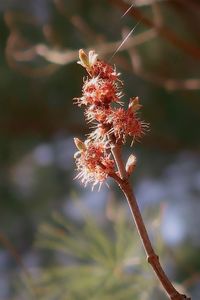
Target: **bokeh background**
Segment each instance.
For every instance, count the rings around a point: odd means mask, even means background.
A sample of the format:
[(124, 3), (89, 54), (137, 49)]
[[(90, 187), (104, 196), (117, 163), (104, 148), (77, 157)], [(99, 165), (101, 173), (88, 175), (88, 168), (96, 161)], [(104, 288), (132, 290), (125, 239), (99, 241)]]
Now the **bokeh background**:
[[(147, 265), (140, 245), (128, 212), (127, 206), (117, 187), (110, 181), (110, 189), (103, 185), (101, 192), (92, 192), (90, 187), (84, 188), (74, 179), (75, 175), (73, 136), (81, 137), (89, 130), (84, 121), (82, 110), (73, 105), (72, 98), (80, 96), (84, 71), (76, 62), (79, 48), (95, 49), (103, 59), (110, 60), (122, 74), (125, 97), (139, 96), (143, 107), (142, 118), (151, 124), (151, 129), (141, 143), (134, 145), (132, 150), (126, 145), (125, 156), (132, 151), (137, 155), (138, 165), (132, 180), (138, 201), (156, 248), (160, 251), (161, 259), (170, 278), (182, 289), (187, 289), (194, 299), (199, 299), (200, 295), (200, 147), (200, 4), (198, 0), (137, 0), (133, 2), (122, 0), (95, 1), (87, 0), (0, 0), (0, 7), (0, 192), (0, 299), (40, 299), (112, 299), (115, 291), (115, 299), (151, 299), (165, 299)], [(132, 242), (133, 247), (128, 256), (136, 259), (129, 262), (123, 272), (107, 272), (99, 279), (99, 273), (93, 269), (82, 270), (91, 261), (97, 261), (102, 249), (116, 246), (115, 236), (125, 236), (128, 230), (129, 236), (118, 244), (122, 246), (118, 261), (122, 261), (124, 250)], [(60, 238), (65, 241), (66, 256), (59, 252)], [(95, 247), (91, 248), (91, 239), (98, 248), (92, 258), (87, 256)], [(110, 254), (102, 272), (109, 268), (114, 254)], [(120, 44), (134, 27), (134, 31), (113, 57)], [(54, 271), (64, 265), (66, 272), (61, 277)], [(70, 229), (60, 230), (64, 223), (70, 222)], [(82, 242), (85, 233), (89, 244)], [(106, 282), (115, 277), (115, 284)], [(116, 229), (115, 233), (110, 229), (112, 225)], [(95, 292), (100, 281), (99, 292)], [(86, 284), (80, 284), (84, 277)], [(83, 255), (77, 259), (76, 253)], [(43, 274), (52, 280), (44, 279)], [(125, 295), (131, 286), (130, 294)], [(46, 250), (39, 249), (42, 244)], [(51, 274), (52, 264), (55, 269)], [(42, 227), (45, 222), (47, 229)], [(91, 280), (96, 278), (96, 284)]]

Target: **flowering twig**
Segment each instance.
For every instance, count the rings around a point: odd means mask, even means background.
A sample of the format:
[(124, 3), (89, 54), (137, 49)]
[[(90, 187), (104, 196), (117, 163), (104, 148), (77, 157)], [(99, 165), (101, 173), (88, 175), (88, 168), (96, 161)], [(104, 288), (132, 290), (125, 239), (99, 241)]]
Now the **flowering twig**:
[(75, 103), (79, 106), (85, 106), (85, 115), (88, 122), (94, 123), (94, 129), (90, 134), (85, 142), (75, 137), (75, 143), (78, 149), (75, 155), (76, 164), (79, 172), (77, 176), (85, 185), (92, 183), (93, 187), (97, 184), (101, 185), (109, 176), (114, 179), (124, 194), (127, 200), (140, 237), (142, 241), (147, 257), (147, 261), (151, 264), (158, 278), (162, 284), (170, 300), (176, 300), (191, 299), (184, 295), (180, 294), (174, 287), (160, 265), (159, 258), (154, 251), (145, 226), (135, 197), (129, 179), (130, 175), (135, 170), (136, 159), (133, 154), (130, 155), (125, 166), (122, 156), (122, 147), (126, 142), (129, 136), (132, 140), (131, 146), (136, 141), (141, 138), (148, 126), (148, 125), (140, 120), (138, 116), (138, 111), (141, 107), (138, 97), (131, 98), (129, 102), (128, 108), (124, 108), (124, 104), (121, 100), (122, 94), (121, 90), (122, 86), (122, 82), (119, 78), (119, 73), (117, 73), (115, 68), (101, 60), (97, 59), (97, 54), (93, 51), (89, 51), (88, 56), (83, 50), (79, 50), (79, 62), (87, 71), (89, 76), (84, 81), (82, 92), (82, 97), (75, 99)]

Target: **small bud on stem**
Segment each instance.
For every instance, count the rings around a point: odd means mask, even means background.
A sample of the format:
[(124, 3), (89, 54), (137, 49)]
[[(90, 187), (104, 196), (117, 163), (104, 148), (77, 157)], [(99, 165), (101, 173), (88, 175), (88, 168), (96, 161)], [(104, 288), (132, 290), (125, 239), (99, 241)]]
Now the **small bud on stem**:
[(85, 50), (81, 49), (79, 51), (79, 57), (80, 61), (77, 62), (77, 63), (82, 65), (88, 72), (89, 74), (91, 69), (91, 68), (95, 63), (97, 59), (97, 55), (94, 50), (89, 51), (89, 52), (88, 56), (84, 51)]
[(74, 142), (76, 146), (79, 151), (83, 151), (86, 150), (86, 146), (85, 146), (84, 142), (83, 142), (78, 138), (74, 138)]
[(141, 110), (139, 109), (143, 106), (139, 103), (139, 98), (137, 97), (132, 98), (130, 100), (129, 106), (128, 108), (133, 112), (137, 112), (135, 111)]
[(129, 177), (134, 170), (135, 170), (136, 164), (136, 157), (132, 154), (131, 154), (128, 159), (126, 165), (126, 171), (128, 175)]

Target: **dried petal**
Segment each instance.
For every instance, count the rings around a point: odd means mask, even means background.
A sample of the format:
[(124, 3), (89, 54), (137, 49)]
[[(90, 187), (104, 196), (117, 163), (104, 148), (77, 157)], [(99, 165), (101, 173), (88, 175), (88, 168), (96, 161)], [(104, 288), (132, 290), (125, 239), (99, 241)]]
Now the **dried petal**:
[(111, 156), (107, 153), (107, 149), (105, 143), (105, 142), (96, 141), (94, 142), (90, 140), (86, 140), (84, 144), (86, 148), (85, 147), (84, 151), (79, 151), (80, 156), (76, 156), (76, 162), (79, 173), (76, 178), (80, 178), (82, 182), (86, 185), (90, 182), (94, 185), (98, 183), (102, 183), (108, 176), (111, 172), (114, 172), (114, 161), (109, 157)]

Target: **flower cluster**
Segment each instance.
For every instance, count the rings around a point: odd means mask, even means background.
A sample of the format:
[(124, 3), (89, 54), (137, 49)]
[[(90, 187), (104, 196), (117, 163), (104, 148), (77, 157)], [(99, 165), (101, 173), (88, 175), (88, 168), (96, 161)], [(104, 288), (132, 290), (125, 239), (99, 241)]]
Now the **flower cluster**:
[(84, 82), (83, 89), (82, 88), (83, 95), (82, 97), (77, 99), (77, 103), (79, 106), (84, 105), (88, 105), (103, 106), (107, 106), (112, 102), (119, 102), (120, 94), (121, 93), (117, 92), (117, 88), (115, 84), (112, 80), (106, 80), (98, 77), (94, 77), (90, 79), (88, 79)]
[(76, 138), (74, 140), (78, 150), (75, 154), (75, 158), (77, 166), (77, 170), (81, 172), (77, 175), (77, 178), (81, 179), (82, 183), (86, 184), (92, 182), (94, 186), (95, 184), (103, 182), (108, 176), (110, 174), (114, 172), (114, 161), (110, 158), (110, 154), (107, 153), (106, 148), (104, 143), (100, 141), (96, 142), (91, 141), (87, 140), (84, 144), (80, 139)]
[(115, 108), (117, 109), (113, 109), (111, 113), (108, 117), (108, 122), (112, 125), (111, 130), (110, 132), (114, 133), (116, 140), (125, 143), (126, 141), (127, 136), (128, 136), (132, 137), (133, 141), (138, 139), (144, 134), (144, 130), (147, 125), (139, 120), (131, 109), (126, 110), (122, 108)]
[(79, 63), (86, 69), (88, 76), (84, 81), (82, 91), (82, 96), (79, 98), (75, 98), (75, 103), (79, 106), (85, 106), (85, 111), (86, 121), (95, 123), (95, 128), (84, 143), (77, 139), (75, 139), (75, 143), (79, 151), (75, 155), (76, 162), (79, 173), (77, 177), (81, 179), (84, 184), (91, 182), (94, 184), (101, 183), (111, 174), (115, 171), (115, 165), (114, 161), (111, 157), (111, 148), (113, 144), (121, 145), (125, 143), (128, 136), (131, 137), (132, 141), (138, 140), (143, 134), (147, 125), (140, 120), (137, 115), (138, 111), (141, 107), (138, 97), (130, 99), (129, 104), (127, 109), (124, 108), (123, 104), (120, 100), (122, 97), (122, 82), (119, 78), (119, 74), (114, 67), (97, 58), (97, 54), (93, 51), (89, 51), (88, 56), (83, 50), (79, 50)]

